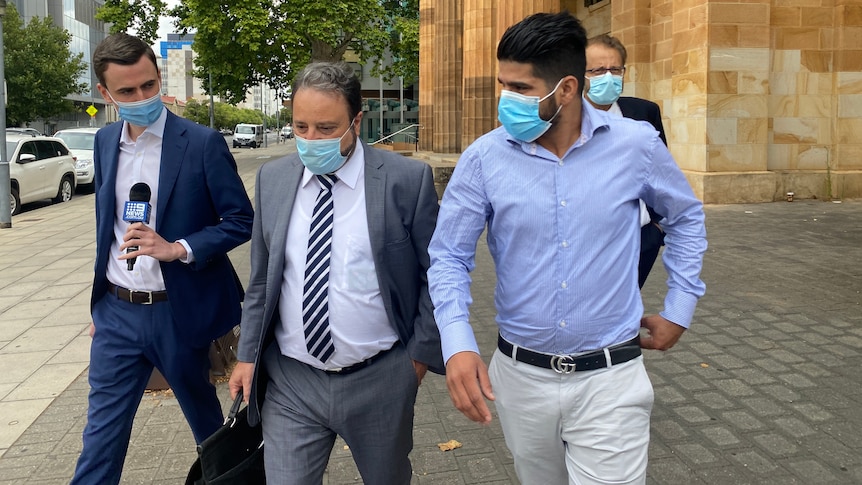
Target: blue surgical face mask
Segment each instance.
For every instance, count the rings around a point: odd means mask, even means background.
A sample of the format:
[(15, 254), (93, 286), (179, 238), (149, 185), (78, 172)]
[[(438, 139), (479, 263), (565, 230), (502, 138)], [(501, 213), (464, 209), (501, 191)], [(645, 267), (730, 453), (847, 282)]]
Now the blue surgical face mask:
[(157, 94), (148, 99), (134, 102), (119, 102), (114, 99), (110, 93), (108, 93), (112, 101), (116, 104), (119, 117), (130, 124), (141, 127), (148, 127), (158, 120), (164, 108), (161, 98), (160, 89)]
[(338, 170), (346, 161), (348, 155), (342, 155), (341, 150), (341, 140), (354, 128), (354, 121), (351, 121), (349, 128), (340, 138), (309, 140), (295, 135), (297, 151), (302, 162), (309, 171), (316, 175), (320, 175), (332, 173)]
[(539, 104), (553, 94), (562, 82), (562, 78), (550, 93), (543, 97), (524, 95), (507, 90), (502, 90), (498, 108), (498, 119), (510, 135), (515, 139), (527, 142), (533, 142), (550, 129), (552, 122), (560, 111), (562, 104), (558, 107), (557, 111), (550, 120), (543, 120), (539, 113)]
[(605, 74), (595, 77), (589, 79), (590, 86), (586, 96), (597, 105), (604, 106), (610, 105), (618, 100), (622, 92), (623, 84), (623, 80), (622, 76), (616, 75), (606, 72)]

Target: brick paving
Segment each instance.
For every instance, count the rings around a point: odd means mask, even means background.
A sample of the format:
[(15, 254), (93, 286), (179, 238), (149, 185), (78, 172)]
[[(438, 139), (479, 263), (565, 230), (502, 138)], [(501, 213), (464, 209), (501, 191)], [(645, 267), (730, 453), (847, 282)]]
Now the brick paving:
[[(648, 352), (645, 359), (656, 393), (647, 483), (656, 485), (737, 484), (862, 484), (862, 318), (862, 201), (800, 201), (706, 207), (709, 247), (702, 276), (707, 285), (707, 295), (700, 301), (693, 325), (674, 349), (665, 353)], [(488, 427), (471, 423), (452, 407), (443, 378), (429, 374), (418, 392), (413, 449), (414, 484), (518, 484), (497, 418)], [(45, 398), (34, 391), (34, 399), (50, 402), (13, 442), (0, 451), (0, 484), (68, 484), (81, 446), (88, 388), (85, 369), (59, 392)], [(66, 327), (45, 323), (70, 304), (79, 312), (89, 289), (52, 294), (59, 309), (33, 318), (13, 309), (32, 303), (25, 294), (15, 301), (1, 297), (7, 290), (35, 280), (31, 275), (42, 270), (32, 260), (24, 271), (19, 265), (40, 243), (47, 252), (49, 228), (39, 228), (53, 210), (84, 212), (92, 209), (91, 195), (15, 217), (13, 229), (0, 231), (0, 243), (5, 253), (0, 259), (0, 328), (13, 320), (19, 333), (0, 338), (0, 359), (35, 327), (49, 333)], [(193, 439), (174, 398), (166, 393), (152, 393), (143, 397), (136, 420), (122, 484), (180, 484), (195, 455)], [(492, 262), (482, 240), (473, 283), (475, 301), (472, 318), (484, 357), (490, 357), (496, 341), (492, 295), (495, 281)], [(348, 450), (339, 439), (333, 451), (324, 483), (334, 485), (362, 483)], [(659, 264), (642, 291), (647, 311), (656, 311), (662, 301), (665, 275)], [(288, 148), (279, 144), (240, 160), (240, 169), (251, 193), (256, 165)], [(0, 426), (13, 426), (2, 405), (24, 385), (0, 377)], [(83, 216), (64, 233), (81, 241), (92, 235), (92, 221)], [(243, 279), (248, 277), (248, 247), (243, 245), (232, 256)], [(89, 280), (91, 267), (81, 264), (86, 277), (73, 278), (61, 271), (50, 288)], [(464, 444), (457, 450), (442, 453), (436, 444), (454, 439)], [(65, 342), (80, 342), (86, 322), (79, 322)], [(26, 245), (9, 233), (21, 225)], [(227, 408), (227, 386), (223, 382), (217, 388)], [(37, 380), (25, 385), (38, 389)]]

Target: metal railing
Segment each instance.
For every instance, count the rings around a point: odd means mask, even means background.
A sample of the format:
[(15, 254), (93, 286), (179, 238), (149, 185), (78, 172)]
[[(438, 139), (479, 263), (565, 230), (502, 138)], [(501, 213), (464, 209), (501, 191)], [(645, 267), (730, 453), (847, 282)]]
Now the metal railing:
[[(401, 133), (411, 129), (421, 127), (421, 124), (412, 124), (388, 135), (381, 138), (380, 139), (370, 143), (369, 145), (374, 145), (390, 138)], [(412, 133), (407, 133), (406, 136), (410, 136), (414, 140), (413, 143), (418, 143), (418, 137)]]

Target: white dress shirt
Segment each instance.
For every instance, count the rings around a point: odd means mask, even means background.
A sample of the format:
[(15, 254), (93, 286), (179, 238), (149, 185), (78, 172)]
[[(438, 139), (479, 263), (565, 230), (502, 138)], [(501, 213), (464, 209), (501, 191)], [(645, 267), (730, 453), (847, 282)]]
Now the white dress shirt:
[(282, 324), (274, 331), (282, 354), (321, 369), (335, 369), (356, 364), (392, 347), (399, 337), (388, 320), (381, 295), (369, 237), (364, 178), (365, 159), (362, 144), (357, 144), (356, 149), (349, 159), (335, 174), (339, 178), (332, 190), (334, 209), (333, 235), (331, 249), (328, 301), (330, 329), (336, 351), (325, 365), (308, 353), (303, 330), (302, 306), (308, 239), (314, 205), (321, 186), (314, 175), (305, 168), (288, 225), (279, 310)]
[(122, 253), (120, 247), (129, 224), (123, 220), (124, 203), (129, 200), (130, 188), (137, 183), (145, 183), (151, 188), (149, 228), (156, 228), (156, 210), (158, 199), (158, 186), (164, 131), (168, 111), (164, 109), (159, 119), (145, 130), (136, 140), (132, 140), (128, 132), (129, 127), (127, 122), (123, 121), (123, 127), (119, 141), (119, 155), (115, 188), (114, 236), (107, 268), (107, 279), (116, 285), (134, 290), (164, 290), (165, 286), (158, 260), (148, 256), (138, 256), (133, 271), (127, 271), (127, 261), (117, 259)]

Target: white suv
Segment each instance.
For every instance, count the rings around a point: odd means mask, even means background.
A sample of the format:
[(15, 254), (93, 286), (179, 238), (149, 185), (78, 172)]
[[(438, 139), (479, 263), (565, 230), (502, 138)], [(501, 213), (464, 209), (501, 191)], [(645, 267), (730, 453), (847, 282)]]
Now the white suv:
[(11, 186), (10, 203), (13, 216), (21, 211), (21, 204), (49, 198), (55, 203), (68, 201), (72, 198), (75, 188), (75, 160), (62, 140), (51, 137), (7, 134), (6, 140), (10, 171)]
[(91, 127), (86, 127), (82, 128), (74, 128), (59, 130), (53, 136), (64, 141), (67, 147), (71, 150), (72, 154), (76, 159), (76, 185), (80, 188), (84, 187), (88, 190), (94, 186), (94, 145), (95, 135), (99, 128)]

